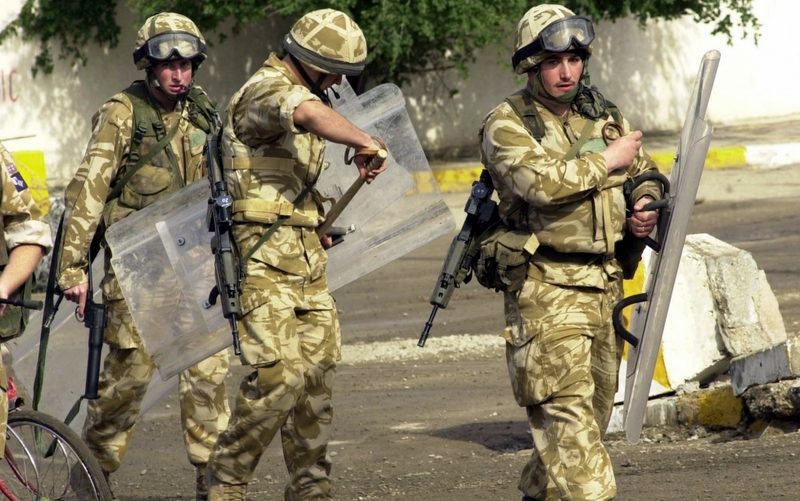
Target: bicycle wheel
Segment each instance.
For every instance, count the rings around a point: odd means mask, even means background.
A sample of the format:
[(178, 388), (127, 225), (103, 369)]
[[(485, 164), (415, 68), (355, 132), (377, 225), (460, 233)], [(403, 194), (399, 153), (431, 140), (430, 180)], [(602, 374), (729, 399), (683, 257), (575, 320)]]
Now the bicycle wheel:
[(4, 494), (11, 500), (77, 500), (112, 501), (112, 494), (101, 468), (89, 449), (73, 431), (62, 422), (48, 415), (33, 410), (17, 410), (9, 413), (5, 457), (0, 463), (0, 494)]

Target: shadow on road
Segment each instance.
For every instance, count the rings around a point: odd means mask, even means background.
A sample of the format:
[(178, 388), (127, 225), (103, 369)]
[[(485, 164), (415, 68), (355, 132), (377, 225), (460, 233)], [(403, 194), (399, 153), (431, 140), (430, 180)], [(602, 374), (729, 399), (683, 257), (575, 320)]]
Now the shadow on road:
[(434, 431), (431, 435), (441, 438), (476, 443), (496, 452), (508, 453), (532, 448), (532, 442), (527, 423), (520, 421), (502, 421), (498, 422), (474, 422)]

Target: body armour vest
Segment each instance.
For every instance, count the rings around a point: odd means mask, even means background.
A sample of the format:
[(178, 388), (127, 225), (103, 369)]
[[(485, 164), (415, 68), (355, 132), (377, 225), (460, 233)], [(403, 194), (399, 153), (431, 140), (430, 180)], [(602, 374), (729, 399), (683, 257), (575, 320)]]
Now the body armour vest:
[[(232, 98), (228, 111), (222, 137), (221, 148), (225, 178), (234, 200), (233, 219), (239, 223), (273, 224), (279, 216), (285, 217), (284, 226), (315, 227), (321, 222), (321, 214), (313, 188), (323, 168), (325, 140), (311, 133), (294, 133), (284, 130), (269, 138), (244, 141), (237, 136), (234, 124), (234, 119), (240, 108), (248, 104), (242, 101), (247, 90), (257, 86), (260, 94), (274, 92), (287, 92), (293, 83), (274, 54)], [(307, 196), (299, 196), (305, 189), (312, 191)]]
[[(556, 203), (534, 205), (515, 194), (493, 170), (489, 167), (500, 201), (499, 207), (501, 216), (510, 227), (531, 232), (536, 236), (541, 245), (560, 253), (584, 253), (611, 256), (615, 251), (615, 244), (622, 238), (625, 221), (625, 202), (622, 186), (630, 174), (620, 170), (608, 176), (603, 185), (574, 198), (566, 198)], [(516, 93), (486, 118), (496, 122), (510, 120), (517, 122), (542, 146), (551, 159), (574, 161), (589, 154), (603, 151), (607, 147), (603, 137), (603, 127), (611, 121), (623, 125), (616, 106), (601, 118), (590, 119), (570, 109), (566, 122), (555, 117), (541, 105), (530, 99), (522, 100), (522, 93)], [(539, 182), (553, 185), (542, 188), (549, 193), (557, 193), (561, 180), (554, 176)], [(580, 141), (584, 143), (571, 159), (564, 158), (574, 144)], [(629, 169), (631, 173), (638, 167), (635, 160)], [(483, 164), (489, 166), (482, 150)], [(482, 126), (481, 137), (486, 132)]]
[[(143, 81), (136, 81), (130, 87), (111, 98), (133, 107), (133, 122), (131, 144), (128, 159), (115, 178), (108, 199), (104, 221), (109, 226), (134, 211), (139, 210), (172, 193), (203, 176), (203, 150), (207, 134), (211, 129), (211, 124), (216, 111), (209, 98), (201, 88), (193, 87), (184, 102), (183, 110), (165, 121), (157, 106), (152, 100)], [(176, 142), (181, 145), (181, 151), (175, 151)]]

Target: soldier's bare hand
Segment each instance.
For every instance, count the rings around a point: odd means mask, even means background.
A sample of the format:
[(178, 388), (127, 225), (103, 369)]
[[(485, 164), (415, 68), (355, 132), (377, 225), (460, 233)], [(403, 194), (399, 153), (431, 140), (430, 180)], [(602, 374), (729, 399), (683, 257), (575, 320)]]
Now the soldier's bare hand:
[(83, 283), (72, 287), (64, 291), (64, 297), (69, 300), (78, 304), (76, 311), (76, 313), (79, 318), (83, 318), (86, 302), (88, 290), (88, 283)]
[(383, 160), (380, 164), (370, 169), (369, 165), (376, 158), (376, 154), (380, 149), (387, 151), (386, 145), (382, 139), (377, 137), (372, 137), (373, 143), (371, 147), (359, 150), (354, 157), (354, 161), (359, 171), (360, 177), (364, 179), (368, 185), (381, 173), (385, 171), (388, 165), (387, 161)]
[(333, 245), (333, 237), (329, 235), (325, 234), (320, 236), (320, 242), (324, 249), (328, 249), (332, 247)]
[(643, 135), (641, 131), (632, 131), (632, 132), (613, 141), (601, 154), (605, 158), (608, 171), (611, 172), (629, 167), (642, 146), (642, 137)]
[(654, 200), (650, 195), (644, 195), (634, 204), (632, 216), (627, 219), (628, 227), (632, 234), (638, 238), (643, 238), (649, 235), (652, 231), (657, 223), (658, 215), (658, 211), (644, 211), (642, 210), (646, 205)]

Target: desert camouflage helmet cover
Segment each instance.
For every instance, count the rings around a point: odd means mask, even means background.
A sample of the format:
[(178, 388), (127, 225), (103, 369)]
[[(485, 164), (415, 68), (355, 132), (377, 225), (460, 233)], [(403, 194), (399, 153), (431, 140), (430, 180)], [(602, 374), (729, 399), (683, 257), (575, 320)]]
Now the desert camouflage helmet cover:
[(363, 71), (367, 56), (367, 44), (364, 34), (357, 24), (345, 13), (331, 9), (321, 9), (306, 14), (297, 21), (283, 39), (284, 48), (292, 55), (302, 62), (323, 73), (355, 76)]
[[(517, 25), (515, 48), (515, 53), (531, 44), (539, 35), (542, 30), (557, 20), (575, 16), (574, 12), (561, 5), (553, 4), (542, 4), (533, 7), (524, 14)], [(544, 60), (550, 54), (545, 52), (533, 55), (524, 59), (514, 66), (516, 74), (523, 74)], [(587, 46), (584, 51), (591, 53), (591, 49)]]
[(201, 63), (206, 57), (206, 42), (202, 34), (193, 21), (187, 17), (180, 14), (169, 12), (163, 12), (152, 16), (147, 19), (137, 33), (136, 45), (134, 51), (134, 61), (138, 69), (144, 69), (150, 66), (151, 59), (145, 51), (147, 42), (160, 35), (169, 34), (176, 34), (180, 38), (163, 41), (169, 46), (158, 48), (169, 54), (173, 50), (177, 51), (178, 55), (190, 59), (197, 64)]

